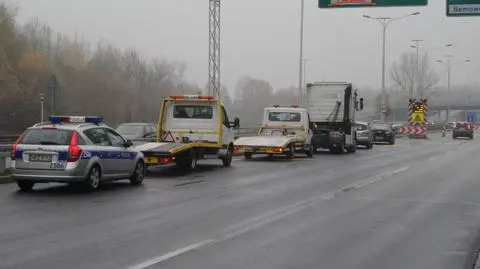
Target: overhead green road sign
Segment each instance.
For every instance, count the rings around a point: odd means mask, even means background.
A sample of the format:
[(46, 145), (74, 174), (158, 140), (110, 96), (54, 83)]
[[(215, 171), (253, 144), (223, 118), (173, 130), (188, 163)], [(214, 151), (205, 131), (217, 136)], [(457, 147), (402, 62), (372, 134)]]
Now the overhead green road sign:
[(480, 16), (480, 0), (447, 0), (447, 16)]
[[(319, 0), (319, 8), (337, 8), (360, 7), (391, 7), (412, 6), (424, 6), (428, 4), (428, 0)], [(469, 0), (464, 0), (467, 1)]]

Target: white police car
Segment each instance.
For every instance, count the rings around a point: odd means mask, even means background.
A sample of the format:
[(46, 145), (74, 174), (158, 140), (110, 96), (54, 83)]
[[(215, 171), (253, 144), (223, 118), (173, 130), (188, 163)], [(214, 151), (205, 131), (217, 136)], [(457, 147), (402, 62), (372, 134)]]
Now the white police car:
[(143, 154), (135, 149), (131, 140), (126, 140), (113, 129), (103, 124), (103, 119), (99, 117), (57, 116), (50, 116), (49, 122), (37, 124), (27, 129), (18, 139), (12, 148), (11, 160), (12, 176), (20, 189), (26, 191), (31, 190), (36, 183), (54, 182), (69, 183), (82, 183), (91, 190), (97, 189), (101, 182), (123, 179), (129, 179), (132, 185), (139, 185), (143, 183), (145, 172), (145, 164)]

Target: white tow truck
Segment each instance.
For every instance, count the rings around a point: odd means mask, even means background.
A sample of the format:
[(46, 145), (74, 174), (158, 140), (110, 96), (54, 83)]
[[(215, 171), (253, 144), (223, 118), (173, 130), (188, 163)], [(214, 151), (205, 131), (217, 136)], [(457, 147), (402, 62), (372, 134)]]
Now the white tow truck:
[(311, 142), (313, 133), (309, 128), (309, 116), (307, 110), (298, 106), (282, 107), (277, 105), (272, 107), (268, 107), (264, 109), (264, 115), (262, 127), (260, 129), (257, 136), (247, 137), (242, 137), (235, 140), (235, 152), (243, 152), (246, 159), (251, 159), (253, 154), (282, 155), (289, 158), (293, 158), (297, 152), (305, 154), (309, 157), (313, 157), (313, 147)]
[(228, 167), (231, 165), (234, 149), (234, 133), (232, 129), (238, 128), (240, 122), (237, 117), (233, 122), (229, 121), (227, 113), (222, 103), (211, 96), (189, 95), (182, 95), (178, 96), (170, 96), (162, 101), (160, 111), (157, 128), (157, 135), (156, 142), (141, 144), (135, 147), (144, 154), (147, 166), (154, 166), (174, 163), (178, 166), (184, 169), (194, 169), (197, 165), (197, 160), (202, 159), (219, 159), (223, 161), (223, 166)]

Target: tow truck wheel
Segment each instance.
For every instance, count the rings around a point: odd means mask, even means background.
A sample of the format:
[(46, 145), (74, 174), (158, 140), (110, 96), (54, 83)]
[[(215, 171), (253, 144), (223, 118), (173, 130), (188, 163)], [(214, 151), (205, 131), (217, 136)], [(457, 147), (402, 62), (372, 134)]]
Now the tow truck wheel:
[(226, 156), (222, 158), (223, 166), (226, 167), (230, 167), (232, 162), (233, 156), (233, 147), (231, 146), (229, 146), (227, 151), (227, 155)]
[(197, 168), (197, 156), (195, 151), (191, 151), (189, 155), (179, 159), (177, 159), (177, 166), (182, 169), (187, 170), (193, 170)]
[(245, 159), (252, 159), (252, 153), (248, 152), (245, 152), (244, 155)]

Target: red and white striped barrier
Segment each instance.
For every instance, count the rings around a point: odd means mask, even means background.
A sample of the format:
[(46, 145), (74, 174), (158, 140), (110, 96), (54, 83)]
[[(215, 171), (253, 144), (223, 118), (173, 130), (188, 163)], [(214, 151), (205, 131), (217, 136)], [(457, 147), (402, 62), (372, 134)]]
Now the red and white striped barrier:
[(400, 132), (402, 133), (400, 134), (409, 135), (426, 135), (426, 132), (427, 130), (425, 126), (402, 126)]

